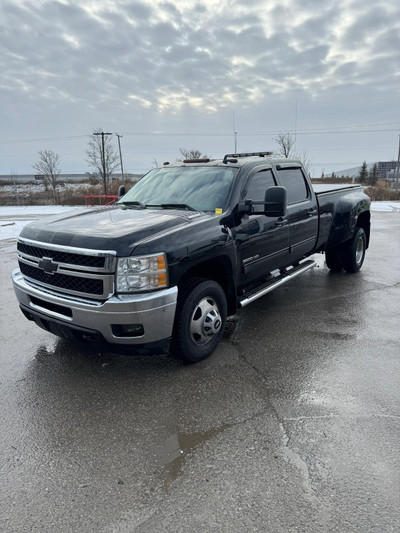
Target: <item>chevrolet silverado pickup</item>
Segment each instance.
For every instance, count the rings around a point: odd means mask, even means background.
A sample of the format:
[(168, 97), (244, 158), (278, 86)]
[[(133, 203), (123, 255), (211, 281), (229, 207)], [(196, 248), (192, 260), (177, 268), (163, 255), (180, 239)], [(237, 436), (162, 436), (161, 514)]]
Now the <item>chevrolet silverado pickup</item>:
[(355, 273), (361, 268), (370, 239), (370, 200), (359, 185), (329, 186), (313, 186), (301, 163), (297, 160), (273, 158), (268, 151), (242, 154), (228, 154), (221, 160), (192, 160), (164, 165), (149, 172), (112, 206), (80, 209), (36, 221), (24, 227), (17, 243), (19, 268), (12, 273), (15, 292), (23, 314), (42, 328), (63, 338), (101, 345), (109, 351), (136, 354), (173, 353), (189, 362), (201, 361), (213, 352), (221, 339), (227, 318), (243, 307), (313, 267), (316, 263), (310, 256), (318, 252), (325, 252), (328, 269)]

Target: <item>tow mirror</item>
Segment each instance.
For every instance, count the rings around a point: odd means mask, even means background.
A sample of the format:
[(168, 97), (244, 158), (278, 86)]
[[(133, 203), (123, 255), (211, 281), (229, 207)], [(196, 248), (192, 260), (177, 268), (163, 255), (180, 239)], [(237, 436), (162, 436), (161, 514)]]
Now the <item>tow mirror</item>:
[(253, 205), (254, 203), (250, 200), (246, 200), (245, 203), (240, 203), (238, 206), (238, 213), (242, 215), (249, 215), (253, 213)]
[(118, 189), (118, 199), (122, 198), (126, 193), (126, 189), (124, 185), (120, 185)]
[(287, 203), (287, 191), (285, 187), (279, 186), (274, 186), (267, 189), (265, 193), (265, 199), (264, 212), (265, 216), (270, 217), (282, 217), (286, 215)]

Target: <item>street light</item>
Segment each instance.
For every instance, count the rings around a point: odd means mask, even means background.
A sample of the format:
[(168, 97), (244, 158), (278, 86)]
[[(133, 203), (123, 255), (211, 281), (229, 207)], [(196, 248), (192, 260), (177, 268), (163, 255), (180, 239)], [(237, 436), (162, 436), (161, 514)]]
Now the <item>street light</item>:
[(119, 152), (120, 158), (120, 163), (121, 169), (122, 179), (124, 182), (124, 173), (123, 169), (122, 154), (121, 149), (120, 138), (123, 136), (115, 132), (115, 134), (118, 139)]

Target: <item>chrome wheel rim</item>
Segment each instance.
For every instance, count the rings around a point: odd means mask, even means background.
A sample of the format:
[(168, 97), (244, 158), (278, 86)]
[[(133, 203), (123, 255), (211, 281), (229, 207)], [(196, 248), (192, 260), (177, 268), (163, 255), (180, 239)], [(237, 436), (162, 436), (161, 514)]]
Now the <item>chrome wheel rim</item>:
[(222, 324), (222, 319), (217, 305), (214, 299), (210, 297), (205, 297), (197, 304), (192, 315), (190, 325), (190, 333), (192, 341), (199, 346), (209, 343), (216, 334), (221, 330)]
[(364, 242), (362, 237), (360, 236), (357, 242), (356, 253), (356, 263), (359, 265), (362, 261), (364, 253)]

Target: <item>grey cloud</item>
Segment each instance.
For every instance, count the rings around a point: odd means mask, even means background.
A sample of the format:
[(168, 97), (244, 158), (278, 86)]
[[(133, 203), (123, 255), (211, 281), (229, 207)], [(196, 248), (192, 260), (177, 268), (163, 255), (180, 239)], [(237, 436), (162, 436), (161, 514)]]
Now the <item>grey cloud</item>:
[(357, 71), (358, 66), (356, 62), (354, 61), (350, 61), (340, 65), (340, 66), (335, 69), (335, 77), (337, 77), (337, 79), (342, 79), (340, 78), (347, 80), (347, 81), (352, 79)]
[(135, 19), (143, 20), (149, 19), (152, 17), (152, 13), (154, 8), (150, 5), (146, 4), (142, 2), (137, 2), (129, 0), (130, 1), (123, 5), (123, 11), (126, 15), (131, 17)]
[[(160, 2), (160, 7), (164, 12), (170, 16), (172, 20), (179, 20), (181, 17), (181, 13), (177, 8), (172, 2), (162, 2), (161, 4)], [(199, 4), (198, 4), (193, 7), (193, 10), (199, 13), (201, 13), (206, 12), (206, 8), (203, 6)]]
[(230, 14), (222, 19), (221, 23), (225, 26), (237, 28), (239, 29), (245, 27), (257, 27), (261, 25), (260, 18), (260, 14), (256, 15), (257, 14), (248, 13), (246, 14), (242, 14), (239, 16), (232, 14)]
[(354, 23), (350, 26), (342, 37), (342, 41), (347, 44), (351, 45), (363, 43), (368, 38), (372, 36), (378, 30), (388, 28), (391, 26), (393, 19), (389, 12), (381, 7), (374, 7), (368, 11), (368, 12), (358, 16)]
[(315, 15), (311, 15), (305, 22), (293, 29), (293, 37), (296, 39), (301, 39), (307, 46), (312, 42), (324, 42), (324, 43), (332, 41), (338, 20), (340, 17), (340, 11), (333, 9), (330, 10), (326, 9), (323, 14), (319, 13)]
[(152, 46), (167, 47), (172, 45), (180, 39), (182, 38), (182, 33), (175, 28), (171, 23), (167, 22), (161, 22), (154, 25), (149, 29), (148, 34), (152, 44)]
[(265, 35), (263, 28), (259, 25), (236, 32), (227, 28), (221, 28), (217, 29), (215, 34), (216, 46), (223, 54), (223, 50), (227, 56), (231, 56), (236, 55), (250, 58), (255, 58), (263, 53), (268, 47), (269, 40)]
[(396, 55), (398, 59), (397, 65), (399, 68), (400, 62), (400, 29), (394, 29), (391, 31), (386, 31), (380, 35), (376, 37), (375, 41), (373, 45), (373, 52), (376, 54), (383, 54), (385, 55), (392, 54)]

